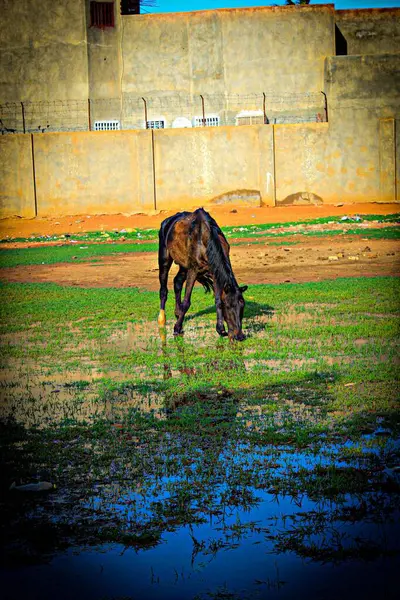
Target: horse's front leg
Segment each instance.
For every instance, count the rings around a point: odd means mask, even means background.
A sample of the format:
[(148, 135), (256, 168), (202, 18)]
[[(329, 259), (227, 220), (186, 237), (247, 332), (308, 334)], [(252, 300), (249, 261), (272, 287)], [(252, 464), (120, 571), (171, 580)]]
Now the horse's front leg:
[(191, 304), (190, 300), (192, 292), (197, 276), (197, 272), (193, 270), (189, 270), (187, 273), (186, 285), (184, 298), (181, 304), (181, 308), (179, 316), (176, 323), (174, 327), (174, 334), (178, 335), (182, 333), (182, 326), (184, 318)]
[(187, 274), (187, 269), (180, 267), (179, 271), (175, 277), (174, 280), (175, 304), (175, 315), (177, 319), (181, 316), (182, 308), (181, 296), (183, 285), (186, 280)]
[(217, 285), (214, 285), (215, 289), (215, 299), (216, 311), (217, 317), (216, 330), (219, 335), (224, 337), (228, 335), (225, 329), (222, 308), (222, 304), (220, 291)]
[(170, 268), (172, 264), (172, 259), (168, 256), (160, 252), (159, 257), (159, 270), (160, 292), (160, 311), (158, 319), (158, 323), (160, 327), (164, 327), (166, 323), (165, 310), (166, 300), (167, 302), (168, 290), (167, 286), (168, 280), (168, 276)]

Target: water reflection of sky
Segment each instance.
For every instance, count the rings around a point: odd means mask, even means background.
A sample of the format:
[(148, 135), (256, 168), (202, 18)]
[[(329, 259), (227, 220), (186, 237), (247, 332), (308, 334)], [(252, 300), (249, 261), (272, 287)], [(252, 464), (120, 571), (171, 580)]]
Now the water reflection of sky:
[[(111, 600), (144, 599), (149, 600), (210, 599), (270, 599), (315, 598), (327, 600), (369, 598), (396, 598), (399, 562), (399, 557), (379, 557), (372, 561), (350, 559), (337, 564), (316, 562), (301, 558), (293, 552), (274, 553), (275, 541), (268, 536), (290, 531), (302, 516), (335, 509), (335, 503), (328, 500), (314, 502), (305, 495), (296, 499), (290, 496), (275, 495), (263, 490), (253, 490), (260, 501), (247, 510), (230, 507), (221, 515), (210, 518), (209, 522), (200, 525), (186, 526), (162, 533), (162, 542), (153, 548), (139, 551), (114, 544), (88, 549), (76, 548), (55, 556), (47, 565), (19, 568), (17, 578), (14, 572), (3, 572), (2, 577), (7, 600), (25, 597), (61, 600), (75, 598)], [(324, 544), (335, 543), (335, 535), (340, 537), (344, 547), (356, 539), (368, 540), (379, 544), (386, 550), (399, 549), (400, 533), (400, 513), (392, 515), (392, 522), (353, 522), (333, 521), (322, 533), (308, 536), (309, 543)], [(93, 505), (106, 502), (129, 518), (126, 501), (117, 490), (105, 487), (93, 500)], [(155, 497), (142, 497), (143, 519)], [(310, 457), (298, 453), (296, 457), (299, 465), (310, 467)], [(350, 506), (355, 499), (348, 494), (343, 501)], [(167, 489), (168, 478), (162, 478), (161, 489)], [(138, 500), (140, 495), (130, 491), (131, 498)], [(168, 497), (166, 490), (158, 499)]]
[[(2, 577), (7, 600), (25, 597), (43, 599), (57, 599), (85, 598), (89, 600), (127, 598), (153, 600), (170, 600), (204, 598), (279, 599), (306, 598), (333, 599), (383, 598), (390, 599), (396, 597), (399, 563), (398, 558), (381, 558), (370, 563), (354, 560), (338, 565), (323, 565), (298, 558), (292, 552), (277, 556), (268, 552), (268, 548), (260, 543), (257, 534), (249, 536), (234, 550), (217, 552), (216, 556), (197, 556), (192, 565), (192, 553), (193, 545), (190, 533), (200, 538), (216, 535), (211, 526), (202, 526), (191, 531), (186, 527), (175, 533), (163, 534), (163, 543), (152, 550), (139, 552), (116, 545), (100, 547), (88, 550), (74, 549), (54, 558), (49, 565), (20, 569), (17, 577), (11, 572)], [(247, 519), (256, 519), (269, 510), (263, 502), (258, 508), (249, 512)], [(284, 501), (279, 508), (286, 510), (291, 507)], [(219, 589), (221, 595), (209, 596), (208, 593), (216, 594)]]

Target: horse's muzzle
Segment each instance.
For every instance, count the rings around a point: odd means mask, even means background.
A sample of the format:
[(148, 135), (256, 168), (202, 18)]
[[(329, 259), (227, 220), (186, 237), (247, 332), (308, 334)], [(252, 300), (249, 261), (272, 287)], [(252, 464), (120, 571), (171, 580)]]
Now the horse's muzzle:
[(246, 336), (242, 333), (244, 332), (237, 332), (239, 333), (229, 334), (229, 339), (231, 340), (238, 341), (242, 341), (244, 340)]

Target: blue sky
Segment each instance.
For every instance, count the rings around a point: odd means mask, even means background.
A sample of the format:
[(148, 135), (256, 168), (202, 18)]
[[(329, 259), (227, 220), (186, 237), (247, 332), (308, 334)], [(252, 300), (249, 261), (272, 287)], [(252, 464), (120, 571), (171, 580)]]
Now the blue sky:
[[(265, 0), (263, 1), (251, 0), (159, 0), (154, 0), (158, 6), (151, 8), (147, 8), (148, 12), (175, 12), (222, 8), (232, 8), (252, 6), (284, 5), (286, 0)], [(312, 4), (335, 4), (335, 9), (366, 8), (371, 8), (400, 7), (400, 0), (330, 0), (312, 0)]]

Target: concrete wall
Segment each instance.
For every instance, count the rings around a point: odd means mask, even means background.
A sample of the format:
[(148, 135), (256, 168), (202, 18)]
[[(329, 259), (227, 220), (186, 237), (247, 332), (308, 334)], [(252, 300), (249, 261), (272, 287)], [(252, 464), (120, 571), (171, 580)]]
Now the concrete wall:
[[(218, 203), (247, 204), (292, 204), (382, 201), (391, 203), (397, 199), (396, 150), (400, 141), (393, 117), (371, 120), (368, 127), (363, 114), (357, 122), (357, 112), (344, 132), (339, 123), (310, 123), (290, 125), (227, 127), (186, 130), (55, 133), (33, 135), (38, 215), (92, 214), (177, 209), (186, 209)], [(0, 137), (1, 164), (3, 169), (0, 216), (34, 216), (35, 204), (29, 134)]]
[(400, 117), (400, 73), (398, 69), (398, 56), (394, 55), (356, 56), (328, 57), (326, 64), (326, 89), (329, 100), (329, 115), (331, 135), (330, 145), (332, 152), (338, 153), (341, 163), (344, 202), (351, 198), (355, 200), (373, 196), (380, 201), (398, 200), (399, 161), (394, 160), (399, 151), (400, 138), (399, 129), (394, 126)]
[(0, 53), (2, 57), (0, 69), (0, 102), (31, 101), (44, 101), (88, 98), (88, 75), (86, 37), (85, 0), (63, 0), (59, 2), (51, 0), (1, 0), (0, 35)]
[(31, 137), (30, 135), (20, 135), (16, 134), (11, 136), (0, 136), (0, 215), (2, 218), (17, 215), (23, 217), (35, 217), (35, 202), (33, 176)]
[(336, 25), (346, 42), (348, 55), (400, 54), (400, 9), (374, 9), (342, 10), (336, 11), (335, 16)]
[[(121, 26), (120, 5), (118, 1), (114, 3), (114, 18), (115, 26), (102, 29), (90, 26), (90, 0), (85, 0), (86, 8), (87, 38), (87, 50), (89, 81), (89, 98), (96, 99), (120, 98), (121, 94), (121, 63), (120, 44)], [(113, 118), (108, 115), (104, 118)], [(102, 118), (101, 113), (98, 118)]]
[(83, 132), (34, 135), (34, 147), (38, 214), (43, 215), (112, 213), (119, 212), (131, 212), (135, 210), (150, 210), (154, 208), (153, 165), (151, 150), (151, 131), (137, 131), (127, 132)]
[(157, 209), (183, 208), (198, 205), (207, 205), (217, 196), (216, 202), (251, 203), (259, 204), (261, 199), (266, 204), (274, 205), (273, 164), (273, 143), (272, 126), (244, 126), (238, 128), (230, 127), (171, 130), (158, 131), (154, 133), (155, 145), (156, 200)]
[(146, 15), (122, 17), (124, 33), (122, 40), (122, 57), (124, 65), (122, 84), (122, 93), (127, 94), (153, 94), (167, 95), (172, 92), (190, 94), (247, 94), (268, 91), (280, 93), (321, 91), (323, 84), (324, 60), (326, 56), (334, 54), (334, 5), (310, 6), (304, 7), (259, 7), (243, 9), (226, 9), (191, 13)]

